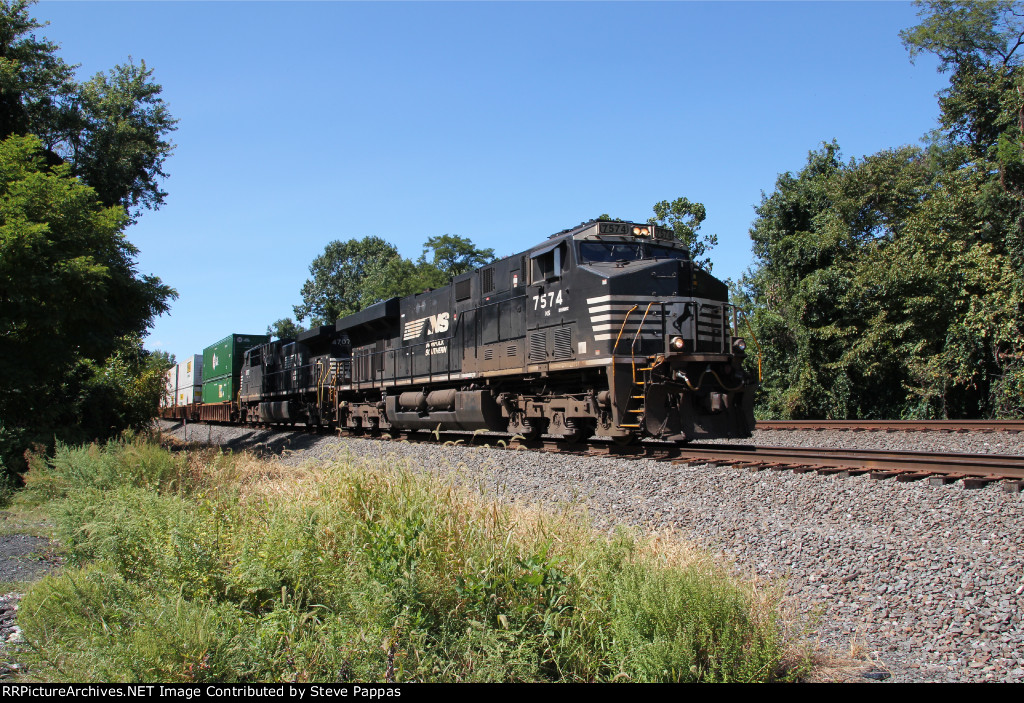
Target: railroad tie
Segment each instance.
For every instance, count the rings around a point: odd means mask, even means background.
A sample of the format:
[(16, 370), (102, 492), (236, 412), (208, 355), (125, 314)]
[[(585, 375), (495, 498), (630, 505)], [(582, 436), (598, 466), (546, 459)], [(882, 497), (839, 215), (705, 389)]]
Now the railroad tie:
[(840, 478), (848, 478), (851, 474), (850, 468), (846, 467), (824, 467), (817, 470), (818, 475), (827, 475), (836, 476)]
[(915, 472), (907, 472), (901, 473), (896, 476), (897, 481), (902, 482), (908, 482), (915, 481), (931, 477), (933, 474), (929, 472)]
[(990, 475), (981, 477), (975, 476), (970, 476), (963, 479), (963, 484), (966, 489), (972, 489), (983, 488), (991, 483), (1002, 480), (1000, 477)]
[(1013, 493), (1020, 493), (1024, 488), (1024, 480), (1007, 480), (1002, 482), (1002, 491)]
[(928, 478), (929, 485), (936, 486), (941, 486), (950, 484), (962, 479), (966, 478), (966, 474), (958, 473), (952, 473), (946, 474), (933, 475)]

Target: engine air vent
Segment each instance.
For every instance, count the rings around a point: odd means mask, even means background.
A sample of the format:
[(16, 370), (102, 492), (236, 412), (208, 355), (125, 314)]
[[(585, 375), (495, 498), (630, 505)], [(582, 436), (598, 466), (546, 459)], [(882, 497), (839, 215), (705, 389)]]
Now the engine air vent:
[(567, 359), (572, 357), (571, 332), (573, 331), (568, 327), (563, 327), (555, 330), (554, 341), (554, 358), (559, 359)]
[(545, 330), (540, 332), (535, 332), (530, 335), (530, 344), (529, 359), (536, 361), (542, 361), (547, 359), (547, 334)]

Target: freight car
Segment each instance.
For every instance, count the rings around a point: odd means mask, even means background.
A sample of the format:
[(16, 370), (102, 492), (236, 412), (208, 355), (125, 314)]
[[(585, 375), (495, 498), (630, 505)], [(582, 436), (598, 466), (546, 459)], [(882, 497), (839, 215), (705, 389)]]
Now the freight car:
[(528, 437), (549, 434), (575, 440), (595, 435), (627, 443), (645, 436), (674, 440), (750, 436), (754, 426), (752, 406), (756, 380), (744, 370), (745, 342), (736, 332), (736, 312), (727, 301), (727, 286), (696, 265), (671, 231), (648, 224), (591, 221), (553, 235), (542, 244), (454, 278), (449, 286), (415, 295), (382, 301), (335, 323), (305, 331), (295, 339), (260, 343), (247, 350), (235, 374), (237, 393), (212, 416), (201, 407), (200, 417), (254, 424), (303, 424), (361, 431), (480, 430), (516, 433)]

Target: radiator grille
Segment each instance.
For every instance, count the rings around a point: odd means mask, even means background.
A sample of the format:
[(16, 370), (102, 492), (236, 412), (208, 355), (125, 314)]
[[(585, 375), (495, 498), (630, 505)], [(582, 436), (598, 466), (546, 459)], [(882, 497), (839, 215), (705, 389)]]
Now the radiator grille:
[(554, 358), (559, 359), (564, 359), (571, 358), (572, 354), (571, 337), (572, 328), (566, 327), (556, 329), (554, 337)]
[(547, 359), (547, 336), (546, 331), (532, 333), (530, 337), (530, 344), (529, 359), (539, 361)]

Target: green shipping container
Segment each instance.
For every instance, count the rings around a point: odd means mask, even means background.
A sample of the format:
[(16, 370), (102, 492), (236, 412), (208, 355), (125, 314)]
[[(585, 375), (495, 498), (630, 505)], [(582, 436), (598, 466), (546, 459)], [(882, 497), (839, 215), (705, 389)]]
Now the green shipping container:
[(223, 403), (235, 400), (235, 394), (238, 388), (238, 376), (227, 375), (219, 379), (204, 382), (202, 388), (202, 402), (205, 404), (212, 404)]
[[(217, 380), (227, 376), (233, 377), (237, 381), (244, 358), (244, 352), (250, 348), (270, 341), (270, 336), (265, 335), (237, 334), (230, 335), (203, 350), (203, 373), (204, 381)], [(216, 402), (206, 400), (206, 391), (204, 383), (204, 402)]]

